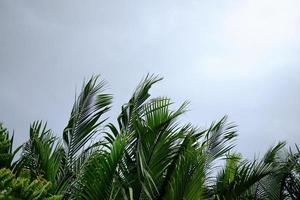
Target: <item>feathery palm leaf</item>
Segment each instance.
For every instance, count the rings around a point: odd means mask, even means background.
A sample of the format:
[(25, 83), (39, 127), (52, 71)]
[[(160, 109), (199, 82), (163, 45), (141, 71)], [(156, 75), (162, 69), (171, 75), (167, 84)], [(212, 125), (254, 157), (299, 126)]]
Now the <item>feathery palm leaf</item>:
[(269, 183), (268, 177), (276, 171), (276, 167), (273, 162), (277, 155), (279, 151), (284, 147), (284, 143), (279, 143), (279, 144), (267, 151), (267, 152), (263, 158), (260, 162), (256, 161), (251, 162), (246, 160), (242, 160), (241, 156), (236, 154), (227, 155), (225, 168), (221, 171), (217, 177), (215, 188), (215, 194), (218, 199), (238, 199), (242, 198), (247, 199), (263, 199), (265, 195), (262, 193), (261, 189), (265, 183)]
[(60, 173), (62, 167), (61, 163), (64, 157), (64, 153), (61, 145), (57, 141), (57, 140), (53, 135), (50, 129), (47, 129), (47, 124), (43, 125), (42, 121), (38, 121), (33, 123), (30, 127), (30, 138), (28, 142), (24, 144), (22, 155), (20, 161), (17, 165), (17, 171), (23, 170), (24, 168), (29, 169), (33, 177), (37, 177), (41, 176), (52, 183), (52, 190), (54, 192), (57, 188), (58, 181)]
[(99, 118), (110, 109), (110, 105), (112, 100), (112, 95), (103, 93), (104, 88), (106, 84), (103, 80), (98, 83), (98, 76), (92, 78), (84, 85), (80, 94), (75, 102), (72, 110), (70, 119), (67, 125), (64, 130), (63, 137), (65, 144), (67, 156), (67, 164), (72, 172), (74, 169), (73, 163), (77, 158), (77, 153), (96, 133), (98, 128), (105, 120), (99, 122)]
[(110, 149), (106, 151), (96, 152), (92, 155), (83, 167), (83, 169), (81, 170), (78, 182), (75, 184), (76, 190), (73, 197), (74, 199), (95, 200), (111, 199), (111, 197), (115, 195), (112, 191), (114, 182), (115, 183), (116, 179), (114, 178), (117, 174), (118, 165), (121, 158), (122, 157), (126, 142), (122, 136), (118, 136)]

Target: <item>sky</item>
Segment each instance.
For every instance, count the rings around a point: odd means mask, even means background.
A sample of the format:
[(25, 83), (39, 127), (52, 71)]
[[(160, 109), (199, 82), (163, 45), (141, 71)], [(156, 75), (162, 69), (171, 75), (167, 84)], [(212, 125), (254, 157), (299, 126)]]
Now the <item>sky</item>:
[(120, 110), (120, 106), (128, 100), (139, 82), (147, 73), (160, 75), (165, 79), (150, 90), (153, 96), (168, 96), (178, 105), (186, 100), (190, 101), (189, 111), (179, 120), (183, 123), (188, 121), (200, 127), (206, 127), (223, 116), (228, 114), (228, 120), (238, 125), (237, 150), (249, 158), (260, 154), (279, 141), (285, 140), (289, 145), (300, 144), (300, 4), (299, 0), (250, 0), (206, 1), (200, 0), (130, 1), (91, 1), (67, 1), (55, 0), (47, 1), (31, 0), (25, 1), (1, 0), (0, 8), (0, 119), (10, 131), (15, 133), (15, 145), (20, 145), (28, 139), (30, 123), (36, 120), (45, 120), (56, 135), (60, 136), (67, 123), (75, 96), (80, 90), (84, 79), (99, 73), (109, 84), (108, 91), (114, 94), (113, 107), (109, 114), (111, 122), (116, 122), (115, 118)]

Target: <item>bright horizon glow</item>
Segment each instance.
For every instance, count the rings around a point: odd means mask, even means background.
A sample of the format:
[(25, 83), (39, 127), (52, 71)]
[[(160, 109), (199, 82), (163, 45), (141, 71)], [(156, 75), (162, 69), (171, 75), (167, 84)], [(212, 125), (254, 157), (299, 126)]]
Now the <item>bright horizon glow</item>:
[(235, 79), (239, 80), (256, 78), (262, 75), (256, 72), (263, 70), (266, 72), (271, 72), (287, 60), (281, 58), (283, 52), (282, 49), (293, 48), (297, 47), (299, 43), (300, 22), (300, 1), (292, 0), (283, 1), (261, 0), (249, 0), (247, 1), (241, 1), (228, 9), (225, 13), (225, 15), (221, 20), (221, 29), (217, 30), (223, 35), (217, 38), (220, 47), (227, 46), (226, 50), (222, 52), (215, 52), (215, 54), (202, 56), (199, 60), (199, 68), (198, 73), (208, 76), (213, 76), (217, 79)]
[(245, 49), (259, 53), (264, 53), (275, 48), (281, 48), (288, 45), (288, 46), (292, 45), (297, 38), (297, 34), (300, 29), (300, 1), (294, 0), (278, 1), (280, 0), (250, 0), (241, 2), (232, 10), (230, 10), (224, 18), (224, 25), (225, 33), (232, 43), (240, 48)]

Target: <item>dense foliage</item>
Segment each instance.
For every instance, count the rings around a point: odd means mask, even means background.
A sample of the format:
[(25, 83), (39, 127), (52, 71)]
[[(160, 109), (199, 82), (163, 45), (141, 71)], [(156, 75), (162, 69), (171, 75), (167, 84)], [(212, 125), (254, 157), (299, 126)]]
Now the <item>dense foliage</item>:
[(170, 108), (174, 106), (169, 98), (164, 97), (150, 98), (149, 89), (162, 78), (147, 76), (139, 85), (127, 103), (123, 105), (116, 124), (106, 123), (105, 115), (110, 109), (113, 95), (105, 93), (104, 89), (106, 84), (97, 77), (92, 77), (83, 87), (73, 106), (69, 120), (62, 134), (62, 140), (56, 137), (45, 123), (39, 121), (32, 124), (29, 131), (30, 138), (22, 147), (21, 157), (12, 163), (15, 154), (19, 149), (12, 151), (13, 136), (10, 138), (7, 129), (0, 124), (0, 199), (74, 199), (83, 200), (124, 199), (132, 200), (145, 199), (168, 200), (179, 199), (195, 200), (206, 199), (224, 200), (243, 199), (268, 199), (272, 200), (295, 199), (300, 199), (300, 152), (297, 146), (293, 149), (287, 149), (282, 141), (267, 151), (263, 157), (252, 160), (243, 159), (241, 155), (234, 150), (234, 145), (237, 134), (235, 125), (227, 122), (226, 116), (214, 123), (207, 128), (201, 129), (189, 124), (180, 124), (178, 119), (187, 109), (187, 102), (175, 109)]

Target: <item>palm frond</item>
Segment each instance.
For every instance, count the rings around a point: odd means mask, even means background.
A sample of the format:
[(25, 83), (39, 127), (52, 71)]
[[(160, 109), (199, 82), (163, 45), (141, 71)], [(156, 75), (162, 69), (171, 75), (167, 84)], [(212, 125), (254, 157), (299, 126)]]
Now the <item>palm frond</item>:
[(255, 160), (251, 162), (247, 160), (242, 160), (240, 156), (236, 154), (232, 154), (228, 156), (227, 155), (225, 168), (218, 174), (215, 187), (214, 195), (219, 199), (238, 199), (242, 198), (255, 199), (260, 199), (262, 195), (258, 195), (258, 191), (257, 190), (259, 185), (263, 179), (267, 177), (274, 172), (275, 168), (273, 167), (271, 163), (265, 163), (264, 160), (259, 162)]
[(57, 188), (56, 187), (58, 183), (58, 178), (60, 174), (61, 162), (63, 158), (64, 154), (62, 150), (62, 147), (55, 137), (53, 135), (50, 129), (47, 129), (47, 124), (40, 121), (35, 121), (30, 127), (30, 137), (29, 141), (24, 144), (23, 149), (22, 155), (20, 160), (16, 166), (16, 170), (20, 171), (25, 168), (30, 170), (33, 177), (42, 177), (51, 182), (53, 186), (52, 189), (54, 192)]
[(120, 116), (119, 114), (118, 120), (119, 128), (122, 129), (130, 129), (132, 124), (132, 119), (134, 115), (134, 113), (139, 113), (139, 112), (142, 108), (143, 103), (150, 97), (149, 91), (152, 86), (156, 83), (162, 80), (160, 77), (148, 74), (139, 84), (134, 93), (130, 99), (126, 104), (122, 106)]
[(100, 152), (94, 153), (85, 164), (81, 170), (78, 182), (73, 186), (77, 189), (73, 196), (74, 199), (94, 200), (100, 199), (99, 200), (109, 199), (114, 194), (112, 193), (113, 185), (116, 181), (115, 177), (117, 173), (119, 162), (123, 154), (126, 142), (125, 138), (118, 136), (114, 142), (112, 148), (111, 146), (111, 151), (105, 152), (104, 151)]
[(77, 152), (82, 149), (87, 142), (96, 134), (98, 127), (106, 120), (99, 121), (100, 117), (110, 109), (110, 105), (112, 101), (112, 95), (104, 93), (103, 92), (106, 84), (103, 80), (98, 83), (98, 75), (90, 79), (87, 83), (83, 85), (82, 91), (74, 103), (69, 122), (68, 123), (64, 130), (63, 137), (64, 142), (67, 155), (67, 164), (71, 170), (74, 170), (73, 162), (76, 160)]

